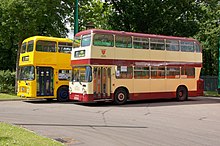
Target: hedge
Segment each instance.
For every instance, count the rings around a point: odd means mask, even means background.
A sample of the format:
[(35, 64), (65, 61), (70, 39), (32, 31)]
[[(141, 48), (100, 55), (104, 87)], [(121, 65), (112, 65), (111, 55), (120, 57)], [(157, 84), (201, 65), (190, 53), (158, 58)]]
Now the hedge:
[(15, 74), (17, 73), (13, 72), (12, 72), (8, 70), (4, 71), (5, 70), (0, 70), (0, 93), (14, 93), (15, 91)]

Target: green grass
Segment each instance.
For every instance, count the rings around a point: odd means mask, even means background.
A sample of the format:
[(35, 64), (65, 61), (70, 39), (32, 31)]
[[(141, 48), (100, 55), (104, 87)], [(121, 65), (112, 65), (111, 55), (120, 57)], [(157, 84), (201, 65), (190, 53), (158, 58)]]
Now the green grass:
[(7, 100), (18, 99), (22, 99), (22, 98), (15, 95), (6, 94), (2, 93), (0, 93), (0, 100)]
[(220, 93), (219, 95), (217, 91), (204, 91), (204, 96), (209, 96), (220, 97)]
[(63, 144), (54, 140), (52, 140), (48, 138), (42, 137), (38, 135), (33, 132), (27, 130), (20, 127), (4, 123), (0, 123), (0, 145), (3, 146), (63, 146)]

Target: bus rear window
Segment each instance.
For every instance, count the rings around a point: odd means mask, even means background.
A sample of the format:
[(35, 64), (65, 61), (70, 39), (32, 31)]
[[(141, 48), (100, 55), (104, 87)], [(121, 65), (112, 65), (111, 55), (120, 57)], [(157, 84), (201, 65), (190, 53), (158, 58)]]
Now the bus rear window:
[(36, 51), (47, 52), (56, 52), (56, 42), (50, 41), (43, 41), (39, 40), (41, 41), (37, 41), (36, 47)]
[(194, 43), (194, 47), (196, 52), (201, 52), (200, 46), (196, 43)]
[(91, 35), (89, 34), (90, 35), (86, 35), (82, 36), (81, 45), (82, 47), (89, 46), (90, 46), (91, 42)]
[(63, 42), (59, 42), (58, 45), (58, 51), (61, 53), (71, 53), (72, 49), (72, 43)]

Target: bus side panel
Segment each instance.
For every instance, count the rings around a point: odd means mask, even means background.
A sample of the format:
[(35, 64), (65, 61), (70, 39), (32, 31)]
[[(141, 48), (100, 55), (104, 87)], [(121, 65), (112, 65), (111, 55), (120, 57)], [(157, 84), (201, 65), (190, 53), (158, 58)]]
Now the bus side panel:
[(151, 92), (150, 87), (151, 86), (150, 83), (150, 79), (133, 79), (133, 89), (134, 87), (132, 94), (132, 98), (129, 99), (132, 100), (140, 100), (150, 98), (150, 94), (149, 93)]

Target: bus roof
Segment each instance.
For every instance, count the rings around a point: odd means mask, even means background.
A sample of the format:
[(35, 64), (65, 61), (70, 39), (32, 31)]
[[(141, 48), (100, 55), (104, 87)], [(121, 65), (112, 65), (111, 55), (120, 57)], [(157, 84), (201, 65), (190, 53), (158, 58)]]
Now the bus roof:
[(184, 37), (168, 36), (162, 35), (150, 34), (138, 33), (130, 32), (120, 31), (110, 30), (94, 29), (88, 29), (90, 30), (85, 30), (80, 32), (75, 35), (78, 36), (94, 33), (109, 34), (119, 35), (128, 36), (140, 37), (153, 38), (169, 39), (178, 40), (193, 41), (197, 41), (195, 42), (199, 43), (196, 39)]
[(56, 37), (42, 36), (34, 36), (27, 38), (22, 42), (27, 42), (33, 40), (46, 40), (57, 41), (72, 42), (73, 42), (71, 39), (67, 38), (60, 38)]

